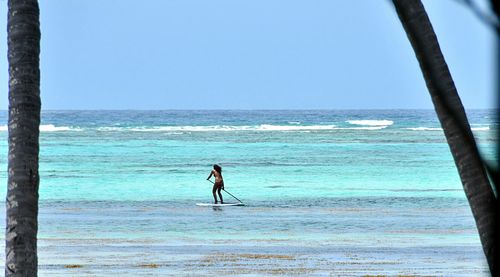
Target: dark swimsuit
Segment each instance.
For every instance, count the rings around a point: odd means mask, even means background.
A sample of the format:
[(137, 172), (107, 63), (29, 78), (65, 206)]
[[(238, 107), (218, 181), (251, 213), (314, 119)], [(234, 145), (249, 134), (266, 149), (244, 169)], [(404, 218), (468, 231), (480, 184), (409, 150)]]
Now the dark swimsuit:
[(215, 182), (214, 185), (215, 186), (218, 188), (223, 186), (224, 182), (222, 181), (218, 182)]
[(215, 203), (217, 203), (216, 192), (219, 194), (219, 197), (221, 201), (222, 204), (223, 202), (222, 196), (220, 192), (224, 184), (223, 180), (219, 182), (215, 182), (212, 190), (214, 198)]

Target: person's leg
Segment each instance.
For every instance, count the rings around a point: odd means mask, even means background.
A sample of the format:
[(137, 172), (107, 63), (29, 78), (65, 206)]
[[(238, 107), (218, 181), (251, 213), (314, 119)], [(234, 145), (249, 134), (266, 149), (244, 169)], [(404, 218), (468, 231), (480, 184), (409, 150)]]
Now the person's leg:
[(222, 185), (220, 186), (219, 186), (217, 190), (221, 203), (222, 204), (223, 204), (223, 200), (221, 192)]
[(214, 203), (216, 204), (218, 203), (216, 195), (216, 191), (218, 187), (215, 183), (214, 185), (212, 191), (214, 199)]

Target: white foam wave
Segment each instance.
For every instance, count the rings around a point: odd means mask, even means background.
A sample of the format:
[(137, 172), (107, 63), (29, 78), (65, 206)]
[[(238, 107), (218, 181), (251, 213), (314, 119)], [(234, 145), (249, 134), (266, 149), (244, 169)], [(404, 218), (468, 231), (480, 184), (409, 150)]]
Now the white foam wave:
[(348, 120), (347, 123), (354, 125), (376, 126), (389, 126), (393, 124), (394, 122), (390, 120)]
[(335, 128), (338, 130), (380, 130), (388, 127), (388, 125), (384, 126), (379, 126), (361, 127), (351, 127), (339, 128)]
[[(164, 126), (142, 127), (101, 127), (94, 129), (100, 131), (118, 132), (122, 131), (143, 132), (166, 132), (174, 134), (183, 134), (187, 132), (210, 132), (245, 131), (280, 131), (284, 132), (291, 131), (305, 132), (318, 131), (351, 130), (379, 130), (387, 128), (389, 125), (362, 126), (356, 127), (337, 127), (334, 125), (280, 125), (262, 124), (253, 126), (248, 125), (238, 126), (219, 125), (207, 126)], [(70, 131), (83, 131), (83, 129), (81, 128), (65, 126), (56, 126), (52, 124), (47, 124), (45, 125), (40, 125), (40, 132), (47, 132)], [(415, 131), (442, 131), (442, 128), (436, 127), (413, 127), (404, 129)], [(471, 131), (490, 131), (490, 126), (482, 126), (480, 127), (472, 127)], [(8, 131), (8, 125), (0, 125), (0, 132)]]
[(40, 131), (43, 132), (48, 132), (67, 131), (82, 131), (82, 129), (81, 128), (77, 128), (65, 126), (56, 126), (52, 124), (48, 124), (46, 125), (40, 125)]
[[(440, 131), (444, 130), (442, 128), (434, 127), (418, 127), (414, 128), (407, 128), (405, 129), (416, 131)], [(490, 130), (490, 127), (488, 126), (484, 127), (472, 127), (471, 130), (474, 131), (486, 131)]]
[[(48, 132), (67, 131), (82, 131), (82, 129), (80, 128), (76, 128), (65, 126), (56, 126), (52, 124), (48, 124), (44, 125), (40, 125), (39, 129), (41, 133), (42, 132)], [(4, 125), (0, 126), (0, 131), (8, 131), (8, 127), (7, 125)]]
[(144, 127), (102, 127), (97, 130), (104, 131), (124, 131), (147, 132), (213, 132), (218, 131), (222, 132), (227, 131), (303, 131), (326, 130), (334, 130), (336, 125), (321, 125), (301, 126), (277, 125), (264, 124), (260, 125), (252, 126), (247, 125), (239, 126), (218, 125), (210, 126), (166, 126)]
[(178, 134), (182, 134), (188, 132), (217, 132), (240, 131), (263, 131), (298, 132), (326, 131), (343, 130), (380, 130), (385, 128), (388, 126), (370, 126), (348, 127), (336, 127), (336, 125), (280, 125), (263, 124), (251, 126), (249, 125), (237, 126), (220, 125), (206, 126), (163, 126), (141, 127), (101, 127), (96, 129), (99, 131), (121, 131), (144, 132), (165, 132)]
[(159, 126), (157, 127), (140, 127), (126, 128), (125, 130), (129, 131), (140, 132), (200, 132), (221, 131), (225, 131), (244, 130), (244, 126), (238, 126), (242, 128), (238, 128), (235, 126)]
[(120, 131), (125, 129), (122, 127), (99, 127), (97, 128), (96, 129), (96, 130), (101, 131)]
[(484, 127), (472, 127), (471, 130), (474, 131), (486, 131), (490, 130), (490, 127), (488, 126)]
[(308, 131), (315, 130), (331, 130), (335, 129), (335, 125), (318, 125), (304, 126), (300, 126), (274, 125), (263, 124), (256, 127), (256, 130), (261, 131), (301, 131), (310, 130)]
[(443, 128), (431, 127), (418, 127), (414, 128), (407, 128), (405, 129), (416, 131), (441, 131), (442, 129)]

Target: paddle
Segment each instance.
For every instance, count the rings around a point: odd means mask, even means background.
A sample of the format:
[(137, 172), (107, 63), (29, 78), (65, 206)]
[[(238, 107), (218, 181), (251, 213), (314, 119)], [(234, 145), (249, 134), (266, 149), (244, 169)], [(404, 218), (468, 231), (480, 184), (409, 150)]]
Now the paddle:
[[(243, 204), (243, 202), (229, 192), (227, 190), (223, 189), (222, 190), (237, 200), (241, 203)], [(208, 179), (206, 180), (210, 182), (213, 184), (215, 184), (214, 182)]]

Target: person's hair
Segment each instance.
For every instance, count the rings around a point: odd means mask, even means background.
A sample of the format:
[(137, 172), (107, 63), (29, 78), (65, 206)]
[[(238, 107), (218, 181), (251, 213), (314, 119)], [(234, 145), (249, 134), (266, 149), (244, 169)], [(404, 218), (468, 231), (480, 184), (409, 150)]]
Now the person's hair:
[(215, 164), (213, 166), (214, 170), (215, 170), (220, 174), (222, 174), (222, 169), (219, 165)]

